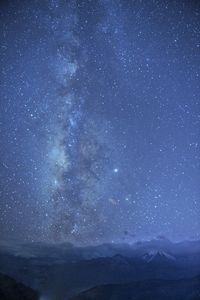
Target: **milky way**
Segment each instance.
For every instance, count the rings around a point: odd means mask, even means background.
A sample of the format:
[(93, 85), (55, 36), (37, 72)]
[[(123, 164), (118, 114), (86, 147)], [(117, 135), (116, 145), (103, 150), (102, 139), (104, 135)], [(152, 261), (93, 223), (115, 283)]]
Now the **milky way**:
[(24, 1), (9, 1), (1, 3), (1, 75), (2, 79), (0, 133), (1, 137), (0, 158), (0, 198), (0, 232), (3, 239), (25, 241), (71, 242), (79, 244), (87, 244), (107, 242), (132, 242), (132, 240), (164, 235), (174, 240), (199, 238), (200, 231), (199, 144), (200, 103), (199, 98), (200, 84), (199, 80), (200, 68), (200, 7), (197, 2), (177, 1), (35, 1), (28, 3)]

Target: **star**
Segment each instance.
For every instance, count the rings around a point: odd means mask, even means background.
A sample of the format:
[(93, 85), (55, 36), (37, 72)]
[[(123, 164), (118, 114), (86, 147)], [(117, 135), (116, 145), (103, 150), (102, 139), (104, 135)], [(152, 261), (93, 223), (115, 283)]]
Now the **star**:
[[(161, 233), (174, 240), (189, 239), (196, 231), (196, 236), (200, 236), (199, 221), (200, 207), (198, 203), (199, 187), (199, 164), (200, 160), (199, 143), (200, 113), (199, 84), (200, 64), (198, 54), (200, 23), (198, 17), (200, 13), (200, 5), (190, 4), (186, 1), (158, 1), (149, 1), (147, 6), (144, 1), (93, 1), (91, 5), (83, 1), (55, 1), (24, 1), (22, 6), (16, 1), (3, 1), (1, 12), (1, 34), (2, 45), (1, 65), (2, 73), (0, 135), (1, 139), (0, 156), (0, 235), (3, 240), (41, 240), (47, 242), (69, 242), (81, 245), (123, 241), (124, 236), (121, 229), (125, 228), (129, 232), (134, 231), (138, 239), (154, 237)], [(152, 12), (156, 12), (157, 18), (152, 18)], [(128, 233), (126, 242), (130, 242)]]

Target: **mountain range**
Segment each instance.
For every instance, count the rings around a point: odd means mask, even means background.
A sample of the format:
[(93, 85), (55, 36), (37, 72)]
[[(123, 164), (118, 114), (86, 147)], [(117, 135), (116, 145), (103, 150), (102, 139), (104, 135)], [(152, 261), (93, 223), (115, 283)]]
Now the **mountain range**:
[(57, 299), (62, 300), (69, 299), (78, 295), (85, 297), (82, 292), (96, 288), (101, 290), (105, 286), (109, 288), (110, 284), (114, 289), (123, 288), (124, 284), (130, 290), (132, 290), (131, 286), (135, 287), (135, 282), (143, 284), (146, 290), (148, 290), (148, 286), (147, 282), (160, 285), (164, 280), (169, 287), (169, 285), (166, 280), (175, 282), (179, 290), (179, 280), (192, 281), (200, 275), (200, 241), (185, 241), (178, 243), (174, 243), (163, 237), (147, 241), (137, 242), (131, 245), (121, 244), (106, 244), (89, 247), (77, 247), (71, 244), (44, 244), (40, 243), (30, 244), (16, 244), (0, 243), (0, 272), (4, 273), (27, 286), (31, 287), (48, 300)]

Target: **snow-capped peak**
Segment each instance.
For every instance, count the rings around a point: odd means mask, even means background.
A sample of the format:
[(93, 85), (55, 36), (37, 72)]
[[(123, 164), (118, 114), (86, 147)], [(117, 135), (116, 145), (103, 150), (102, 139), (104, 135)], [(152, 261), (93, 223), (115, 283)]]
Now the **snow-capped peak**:
[(170, 261), (175, 261), (175, 257), (164, 251), (160, 250), (152, 250), (144, 254), (142, 258), (147, 262), (150, 263), (148, 262), (157, 261), (167, 261), (172, 260)]

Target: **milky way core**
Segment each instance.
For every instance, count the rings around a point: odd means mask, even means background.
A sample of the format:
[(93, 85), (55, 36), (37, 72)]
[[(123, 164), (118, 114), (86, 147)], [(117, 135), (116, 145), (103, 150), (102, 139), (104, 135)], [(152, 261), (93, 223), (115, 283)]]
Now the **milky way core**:
[(70, 242), (82, 245), (107, 242), (118, 243), (163, 235), (174, 240), (200, 238), (200, 173), (199, 131), (200, 119), (200, 5), (195, 1), (145, 1), (124, 1), (116, 0), (80, 1), (56, 0), (10, 1), (1, 2), (1, 53), (0, 160), (0, 236), (5, 240), (60, 242)]

